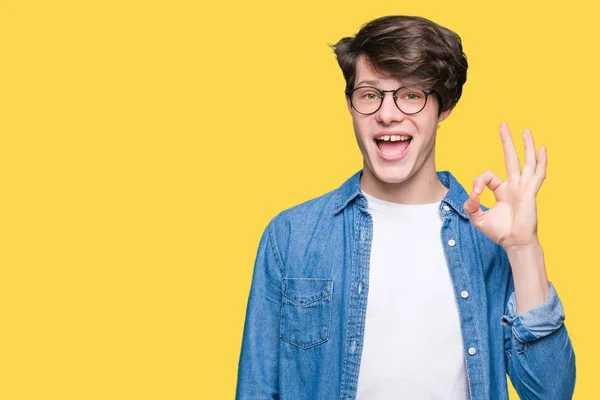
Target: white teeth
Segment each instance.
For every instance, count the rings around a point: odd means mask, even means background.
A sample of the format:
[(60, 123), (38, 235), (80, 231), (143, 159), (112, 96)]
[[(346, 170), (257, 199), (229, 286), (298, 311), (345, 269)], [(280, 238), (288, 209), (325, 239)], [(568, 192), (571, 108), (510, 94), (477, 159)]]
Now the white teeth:
[(399, 135), (385, 135), (380, 137), (376, 140), (391, 141), (404, 141), (410, 139), (410, 137), (409, 136)]

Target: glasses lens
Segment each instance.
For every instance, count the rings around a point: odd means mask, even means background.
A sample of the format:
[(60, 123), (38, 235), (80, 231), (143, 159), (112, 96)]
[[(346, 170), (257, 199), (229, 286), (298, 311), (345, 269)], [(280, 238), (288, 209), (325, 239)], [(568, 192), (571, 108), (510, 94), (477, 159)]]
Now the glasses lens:
[(353, 106), (359, 113), (366, 114), (374, 113), (380, 107), (382, 100), (382, 96), (380, 92), (374, 88), (370, 87), (361, 87), (354, 90), (351, 100)]
[(401, 111), (407, 114), (412, 114), (417, 113), (423, 109), (426, 103), (427, 97), (424, 92), (420, 89), (410, 88), (400, 88), (397, 93), (397, 98), (396, 102)]

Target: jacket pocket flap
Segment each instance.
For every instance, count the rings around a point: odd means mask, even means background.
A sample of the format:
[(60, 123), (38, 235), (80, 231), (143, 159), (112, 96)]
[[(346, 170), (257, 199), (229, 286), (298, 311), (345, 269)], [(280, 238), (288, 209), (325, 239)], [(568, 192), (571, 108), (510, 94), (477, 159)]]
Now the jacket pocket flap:
[(299, 305), (305, 306), (325, 298), (331, 296), (333, 291), (333, 280), (323, 279), (299, 278), (283, 278), (283, 295), (290, 301)]

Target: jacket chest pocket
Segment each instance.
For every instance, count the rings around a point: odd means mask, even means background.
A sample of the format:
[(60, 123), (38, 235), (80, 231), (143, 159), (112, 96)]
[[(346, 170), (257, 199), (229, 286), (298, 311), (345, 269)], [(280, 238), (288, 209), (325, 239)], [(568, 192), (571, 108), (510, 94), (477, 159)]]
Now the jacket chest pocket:
[(333, 280), (321, 279), (291, 278), (282, 279), (282, 292), (283, 290), (281, 317), (281, 340), (304, 349), (310, 348), (326, 342), (330, 335), (330, 330), (332, 307)]

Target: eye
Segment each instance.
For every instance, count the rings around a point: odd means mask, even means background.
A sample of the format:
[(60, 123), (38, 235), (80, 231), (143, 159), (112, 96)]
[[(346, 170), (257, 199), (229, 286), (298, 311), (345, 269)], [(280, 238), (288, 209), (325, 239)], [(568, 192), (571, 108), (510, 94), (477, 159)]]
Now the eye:
[(353, 101), (364, 103), (376, 103), (381, 101), (381, 95), (375, 88), (371, 87), (363, 87), (357, 88), (354, 92), (353, 97)]
[(366, 101), (370, 101), (379, 100), (381, 95), (377, 92), (371, 89), (367, 89), (365, 90), (358, 90), (356, 94), (360, 100)]
[(413, 101), (417, 101), (422, 100), (424, 96), (422, 91), (415, 89), (405, 89), (398, 94), (398, 97), (404, 100)]

